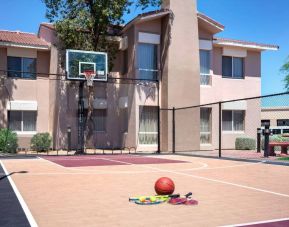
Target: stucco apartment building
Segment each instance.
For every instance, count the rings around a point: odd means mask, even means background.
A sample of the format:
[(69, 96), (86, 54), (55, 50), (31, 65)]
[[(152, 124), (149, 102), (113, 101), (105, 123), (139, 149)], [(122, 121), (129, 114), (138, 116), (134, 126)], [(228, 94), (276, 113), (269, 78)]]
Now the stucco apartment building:
[(262, 127), (265, 123), (267, 124), (269, 123), (271, 129), (273, 134), (282, 134), (289, 133), (289, 110), (288, 106), (282, 105), (278, 106), (274, 106), (266, 107), (262, 107), (261, 112), (261, 117)]
[[(160, 10), (139, 15), (123, 27), (115, 35), (114, 41), (119, 43), (120, 48), (110, 75), (115, 77), (159, 80), (159, 84), (151, 87), (140, 84), (123, 85), (115, 83), (94, 83), (94, 120), (96, 124), (91, 137), (91, 146), (100, 147), (135, 147), (140, 150), (158, 150), (158, 138), (161, 151), (172, 151), (172, 124), (170, 111), (158, 111), (158, 105), (162, 110), (209, 103), (261, 95), (261, 52), (265, 50), (277, 50), (278, 46), (214, 37), (225, 29), (223, 25), (207, 16), (197, 12), (195, 0), (165, 0)], [(37, 132), (49, 132), (53, 137), (53, 148), (67, 148), (66, 130), (68, 125), (72, 127), (73, 147), (77, 149), (78, 101), (78, 83), (60, 80), (57, 74), (64, 73), (63, 56), (52, 24), (41, 23), (37, 35), (18, 32), (0, 31), (0, 69), (22, 71), (22, 72), (8, 72), (5, 78), (6, 90), (1, 86), (0, 119), (1, 128), (8, 126), (18, 134), (20, 147), (27, 147), (32, 136)], [(176, 117), (177, 131), (176, 150), (190, 150), (215, 149), (217, 145), (218, 117), (217, 105), (177, 112)], [(253, 136), (248, 132), (255, 132), (261, 121), (261, 107), (242, 101), (222, 105), (223, 128), (223, 148), (233, 148), (236, 136)], [(161, 135), (158, 137), (158, 126)]]

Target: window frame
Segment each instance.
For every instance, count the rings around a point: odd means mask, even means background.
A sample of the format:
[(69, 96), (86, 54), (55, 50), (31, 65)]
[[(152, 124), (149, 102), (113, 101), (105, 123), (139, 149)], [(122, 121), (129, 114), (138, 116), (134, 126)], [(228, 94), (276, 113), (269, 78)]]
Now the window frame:
[[(107, 108), (103, 109), (93, 109), (91, 117), (91, 121), (93, 122), (93, 132), (96, 133), (106, 133), (107, 131), (107, 117), (108, 113)], [(104, 125), (105, 129), (103, 130), (97, 130), (95, 122), (96, 111), (98, 111), (101, 110), (105, 111), (104, 122), (105, 120)], [(88, 109), (84, 109), (84, 124), (86, 128), (88, 121), (87, 119)]]
[[(212, 107), (201, 107), (200, 110), (200, 124), (201, 122), (202, 117), (201, 113), (202, 115), (202, 109), (207, 109), (209, 112), (209, 121), (208, 123), (209, 127), (209, 131), (202, 131), (201, 127), (200, 130), (200, 144), (203, 145), (211, 145), (212, 143), (212, 110), (213, 112)], [(209, 142), (207, 143), (202, 143), (201, 140), (201, 136), (204, 135), (209, 135)]]
[[(141, 121), (142, 115), (141, 111), (142, 107), (143, 109), (147, 107), (148, 108), (155, 108), (156, 114), (158, 110), (157, 107), (158, 106), (152, 106), (140, 105), (139, 108), (139, 122), (138, 133), (137, 131), (138, 135), (137, 136), (138, 140), (138, 144), (142, 146), (156, 146), (158, 145), (158, 141), (155, 142), (157, 143), (150, 144), (142, 143), (140, 140), (140, 135), (143, 134), (147, 134), (156, 135), (157, 137), (157, 141), (158, 139), (158, 135), (159, 131), (157, 128), (156, 131), (141, 131)], [(158, 122), (158, 115), (156, 117)], [(157, 127), (158, 129), (158, 125), (157, 123)]]
[[(107, 117), (108, 113), (107, 109), (94, 109), (92, 115), (94, 125), (94, 129), (93, 131), (97, 133), (106, 133), (107, 131)], [(104, 128), (105, 126), (104, 130), (99, 130), (96, 128), (95, 119), (94, 120), (95, 116), (94, 112), (99, 111), (101, 110), (101, 111), (105, 111), (105, 115), (103, 117), (102, 115), (104, 122)]]
[[(245, 79), (245, 58), (243, 57), (238, 57), (230, 56), (222, 55), (222, 78), (231, 79)], [(234, 59), (242, 59), (242, 77), (235, 77), (234, 74)], [(231, 66), (232, 66), (231, 71), (231, 73), (232, 71), (231, 76), (224, 76), (224, 69), (223, 64), (224, 60), (223, 59), (224, 57), (231, 58)]]
[[(159, 74), (159, 47), (160, 45), (158, 44), (142, 42), (138, 42), (137, 45), (136, 67), (137, 71), (137, 75), (138, 79), (153, 80), (158, 80)], [(156, 47), (156, 69), (150, 69), (140, 68), (139, 63), (140, 65), (139, 57), (140, 59), (139, 55), (140, 51), (139, 50), (139, 45), (143, 45), (141, 44), (151, 45)], [(151, 72), (156, 73), (156, 77), (154, 78), (149, 79), (145, 78), (141, 78), (141, 71), (147, 72)]]
[(271, 124), (271, 120), (269, 119), (261, 119), (261, 127), (264, 127), (264, 123), (268, 124), (268, 122), (270, 126)]
[[(29, 110), (30, 111), (22, 110), (9, 110), (8, 113), (8, 127), (10, 130), (10, 124), (11, 116), (10, 118), (11, 112), (20, 112), (21, 114), (21, 128), (20, 132), (19, 130), (11, 130), (14, 132), (19, 135), (32, 134), (32, 135), (37, 133), (37, 111), (33, 111)], [(35, 131), (24, 131), (24, 116), (23, 118), (24, 112), (34, 112), (35, 114)]]
[[(212, 84), (212, 78), (211, 69), (212, 65), (211, 52), (213, 51), (209, 50), (200, 49), (199, 51), (200, 57), (200, 85), (203, 86), (211, 86)], [(208, 75), (207, 73), (202, 73), (201, 70), (201, 53), (202, 51), (207, 52), (208, 52), (209, 60), (209, 71)], [(202, 81), (202, 77), (209, 77), (209, 83), (207, 84), (203, 84)]]
[[(38, 79), (37, 78), (37, 58), (27, 57), (9, 56), (7, 56), (7, 74), (8, 78), (17, 79), (34, 80)], [(9, 69), (8, 68), (9, 62), (8, 58), (20, 58), (21, 62), (21, 70), (20, 72), (15, 70)], [(24, 71), (24, 59), (31, 59), (35, 60), (35, 71), (33, 72)], [(12, 73), (20, 73), (20, 77), (14, 76), (9, 76), (10, 71)], [(25, 74), (29, 74), (29, 73), (33, 75), (33, 77), (24, 77)]]
[[(222, 132), (225, 133), (229, 133), (227, 134), (234, 133), (245, 133), (246, 127), (245, 121), (246, 119), (246, 111), (244, 110), (222, 110)], [(243, 130), (235, 130), (235, 125), (234, 127), (235, 121), (234, 112), (238, 112), (236, 111), (242, 111), (243, 115)], [(230, 130), (224, 130), (223, 123), (223, 117), (224, 111), (230, 111), (231, 113), (231, 120), (232, 118), (231, 123), (232, 129)]]
[[(278, 127), (282, 127), (289, 126), (289, 119), (277, 119), (276, 122), (277, 120), (277, 125)], [(286, 122), (285, 125), (280, 125), (279, 123), (280, 121), (285, 122)], [(288, 125), (286, 124), (288, 121)]]

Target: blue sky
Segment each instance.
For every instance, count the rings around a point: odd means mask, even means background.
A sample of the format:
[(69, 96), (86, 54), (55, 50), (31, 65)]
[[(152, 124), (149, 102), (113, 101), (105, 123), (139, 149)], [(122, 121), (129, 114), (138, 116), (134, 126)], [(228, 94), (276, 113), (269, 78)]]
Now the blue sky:
[[(285, 61), (289, 53), (289, 9), (289, 0), (198, 0), (198, 10), (225, 25), (225, 31), (217, 36), (272, 44), (276, 44), (280, 46), (280, 51), (265, 51), (262, 56), (262, 94), (267, 94), (280, 92), (284, 91), (283, 80), (284, 75), (279, 72), (280, 67)], [(0, 30), (16, 30), (37, 33), (39, 23), (46, 21), (45, 14), (45, 6), (41, 0), (0, 0)], [(133, 8), (131, 15), (124, 16), (126, 21), (130, 20), (141, 11)], [(151, 7), (145, 11), (152, 10)]]

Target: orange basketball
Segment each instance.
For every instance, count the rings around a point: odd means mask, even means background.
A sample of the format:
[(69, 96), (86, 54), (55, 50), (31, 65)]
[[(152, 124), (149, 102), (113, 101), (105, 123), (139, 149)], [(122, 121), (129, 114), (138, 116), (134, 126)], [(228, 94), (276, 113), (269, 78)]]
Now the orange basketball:
[(173, 193), (175, 188), (174, 182), (169, 178), (167, 177), (162, 177), (158, 179), (155, 184), (155, 190), (158, 195), (169, 195)]

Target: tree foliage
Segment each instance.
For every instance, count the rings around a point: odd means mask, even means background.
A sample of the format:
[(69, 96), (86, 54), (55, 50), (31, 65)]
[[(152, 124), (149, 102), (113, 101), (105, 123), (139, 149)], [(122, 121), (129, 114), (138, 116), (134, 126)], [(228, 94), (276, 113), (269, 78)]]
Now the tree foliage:
[(288, 56), (287, 60), (281, 68), (281, 72), (285, 74), (284, 83), (285, 81), (285, 87), (288, 92), (289, 90), (289, 58)]
[(160, 0), (138, 0), (135, 2), (131, 0), (42, 0), (46, 6), (46, 16), (53, 24), (54, 22), (59, 37), (63, 43), (65, 48), (69, 48), (99, 51), (107, 51), (110, 47), (107, 37), (109, 35), (109, 27), (124, 24), (123, 16), (128, 13), (130, 13), (130, 7), (135, 3), (137, 7), (144, 9), (149, 6), (157, 6), (160, 4)]
[(0, 129), (0, 153), (16, 153), (18, 146), (18, 141), (16, 133), (11, 131), (11, 130), (5, 128), (1, 128), (3, 129)]

